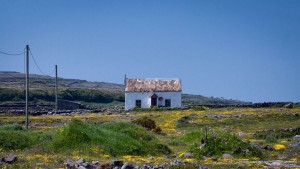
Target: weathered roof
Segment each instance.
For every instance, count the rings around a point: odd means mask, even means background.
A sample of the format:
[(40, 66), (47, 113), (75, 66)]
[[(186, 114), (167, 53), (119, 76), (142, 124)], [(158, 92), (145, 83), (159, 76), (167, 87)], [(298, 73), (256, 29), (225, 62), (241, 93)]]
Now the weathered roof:
[(125, 91), (128, 92), (181, 92), (181, 80), (179, 79), (145, 79), (137, 78), (134, 78), (130, 79), (126, 79), (126, 86)]

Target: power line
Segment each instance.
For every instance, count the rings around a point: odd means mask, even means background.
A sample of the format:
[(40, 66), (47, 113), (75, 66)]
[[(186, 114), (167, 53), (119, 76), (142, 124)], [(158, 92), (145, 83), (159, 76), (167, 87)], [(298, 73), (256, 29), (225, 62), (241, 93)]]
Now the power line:
[(24, 54), (24, 52), (20, 53), (8, 53), (1, 51), (0, 52), (1, 54), (8, 55), (20, 55)]
[(54, 70), (50, 73), (49, 74), (45, 74), (41, 69), (39, 65), (37, 63), (31, 51), (32, 50), (29, 50), (31, 57), (32, 57), (35, 64), (40, 72), (41, 73), (46, 76), (49, 76), (53, 74), (55, 70)]

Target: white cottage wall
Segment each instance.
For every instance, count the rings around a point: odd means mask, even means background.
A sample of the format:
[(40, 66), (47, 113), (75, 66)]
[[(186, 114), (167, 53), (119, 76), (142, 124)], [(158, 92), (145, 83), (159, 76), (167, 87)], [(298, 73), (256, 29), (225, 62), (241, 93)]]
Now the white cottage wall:
[(181, 107), (181, 92), (125, 92), (125, 110), (128, 110), (134, 108), (136, 103), (136, 100), (141, 100), (141, 108), (150, 108), (151, 106), (151, 97), (154, 93), (155, 94), (159, 97), (163, 97), (163, 101), (162, 102), (164, 107), (165, 105), (165, 99), (171, 99), (171, 107), (173, 108), (177, 107)]

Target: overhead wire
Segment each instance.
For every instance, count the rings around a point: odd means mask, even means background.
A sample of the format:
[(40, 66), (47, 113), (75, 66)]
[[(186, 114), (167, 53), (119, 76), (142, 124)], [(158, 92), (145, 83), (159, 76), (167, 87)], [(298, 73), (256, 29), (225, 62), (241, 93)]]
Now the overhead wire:
[(31, 56), (35, 64), (40, 72), (41, 73), (46, 76), (49, 76), (53, 74), (55, 70), (54, 70), (50, 73), (49, 74), (45, 74), (37, 63), (30, 49), (29, 51)]
[(9, 53), (1, 51), (0, 52), (1, 54), (8, 55), (21, 55), (25, 53), (26, 52), (18, 53)]

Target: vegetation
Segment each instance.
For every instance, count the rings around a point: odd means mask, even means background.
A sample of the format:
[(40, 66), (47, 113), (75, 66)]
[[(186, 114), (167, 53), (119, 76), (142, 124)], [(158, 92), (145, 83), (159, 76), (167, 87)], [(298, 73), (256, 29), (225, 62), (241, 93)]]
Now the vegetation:
[[(122, 93), (106, 91), (104, 90), (81, 89), (65, 89), (67, 90), (63, 90), (59, 91), (59, 99), (74, 101), (90, 102), (95, 103), (110, 103), (114, 101), (120, 102), (124, 102), (125, 99), (123, 94)], [(0, 89), (0, 100), (1, 102), (10, 101), (24, 101), (24, 90), (19, 89), (1, 88)], [(39, 89), (32, 89), (30, 90), (29, 101), (31, 101), (40, 100), (53, 102), (55, 99), (54, 95), (54, 91)]]
[[(193, 132), (188, 132), (182, 139), (186, 142), (192, 143), (189, 148), (190, 152), (192, 152), (197, 158), (201, 159), (204, 157), (208, 157), (215, 156), (220, 157), (224, 154), (226, 153), (231, 154), (237, 157), (252, 157), (263, 158), (263, 154), (262, 154), (261, 150), (260, 150), (253, 146), (248, 142), (245, 142), (236, 136), (230, 133), (222, 131), (217, 133), (213, 132), (213, 134), (210, 134), (206, 140), (205, 138), (205, 134), (204, 132), (196, 131), (191, 131)], [(201, 138), (203, 142), (203, 147), (199, 148), (201, 143), (199, 138)]]
[[(59, 78), (59, 99), (69, 100), (74, 101), (78, 101), (84, 104), (93, 105), (95, 102), (97, 106), (102, 103), (107, 104), (120, 105), (120, 103), (124, 103), (125, 98), (124, 95), (124, 86), (121, 84), (117, 84), (102, 82), (89, 82), (84, 80)], [(24, 101), (25, 97), (24, 90), (25, 82), (24, 78), (24, 74), (16, 72), (0, 72), (0, 81), (3, 83), (0, 83), (0, 100), (3, 105), (3, 102), (7, 102), (11, 103), (13, 102)], [(30, 93), (29, 100), (37, 102), (45, 102), (50, 104), (55, 101), (54, 94), (54, 88), (55, 80), (53, 77), (38, 75), (30, 74)], [(183, 105), (187, 105), (212, 104), (219, 104), (226, 105), (241, 104), (246, 102), (244, 102), (228, 99), (220, 98), (206, 97), (199, 95), (193, 95), (183, 94), (182, 99)], [(157, 111), (162, 110), (153, 108), (152, 111)]]
[(277, 140), (282, 139), (290, 139), (294, 136), (296, 135), (300, 135), (300, 127), (298, 127), (296, 128), (291, 130), (289, 129), (278, 129), (263, 131), (256, 132), (254, 135), (254, 137), (260, 139), (264, 139), (268, 142), (277, 142)]
[[(131, 163), (142, 165), (146, 163), (155, 164), (169, 163), (175, 160), (182, 160), (192, 164), (172, 167), (177, 168), (192, 168), (199, 164), (212, 168), (254, 168), (252, 167), (263, 168), (263, 166), (256, 161), (261, 159), (268, 160), (283, 160), (300, 164), (300, 149), (297, 145), (298, 141), (292, 139), (299, 129), (300, 119), (298, 115), (300, 108), (294, 107), (293, 109), (283, 108), (219, 108), (180, 110), (148, 111), (131, 111), (120, 114), (99, 113), (81, 114), (75, 114), (68, 116), (30, 116), (30, 130), (23, 129), (24, 116), (18, 116), (8, 113), (0, 115), (0, 157), (4, 157), (11, 153), (17, 155), (19, 160), (12, 168), (36, 168), (36, 164), (41, 164), (40, 168), (54, 168), (65, 167), (65, 160), (69, 158), (76, 159), (83, 157), (88, 161), (97, 160), (104, 163), (114, 159), (119, 159)], [(140, 125), (151, 121), (151, 132)], [(161, 127), (161, 134), (155, 134), (153, 129), (153, 125)], [(234, 158), (226, 159), (221, 157), (225, 154), (230, 154)], [(268, 141), (269, 135), (276, 135), (274, 141)], [(192, 153), (193, 157), (185, 157), (185, 153)], [(136, 120), (142, 122), (141, 124), (131, 123)], [(260, 146), (263, 150), (255, 148)]]
[(133, 124), (121, 122), (122, 123), (100, 124), (102, 125), (88, 124), (84, 123), (78, 120), (72, 120), (70, 124), (62, 128), (53, 141), (53, 145), (55, 150), (63, 151), (68, 151), (74, 149), (82, 149), (80, 148), (88, 149), (93, 148), (91, 147), (96, 146), (112, 156), (129, 155), (144, 155), (151, 154), (149, 155), (162, 154), (168, 154), (172, 151), (168, 147), (162, 144), (156, 139), (154, 135), (148, 132), (144, 129)]
[(131, 123), (126, 123), (122, 122), (118, 123), (102, 124), (92, 124), (84, 123), (77, 119), (72, 119), (70, 123), (60, 128), (58, 131), (51, 134), (27, 130), (25, 130), (19, 125), (5, 125), (0, 127), (0, 148), (4, 150), (23, 150), (23, 149), (37, 146), (43, 149), (45, 152), (53, 150), (62, 153), (68, 152), (70, 153), (74, 150), (87, 151), (85, 152), (93, 153), (93, 147), (96, 147), (111, 156), (130, 155), (147, 155), (168, 154), (172, 151), (165, 145), (160, 143), (153, 134), (138, 126)]

